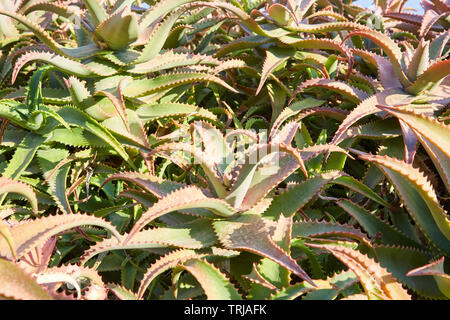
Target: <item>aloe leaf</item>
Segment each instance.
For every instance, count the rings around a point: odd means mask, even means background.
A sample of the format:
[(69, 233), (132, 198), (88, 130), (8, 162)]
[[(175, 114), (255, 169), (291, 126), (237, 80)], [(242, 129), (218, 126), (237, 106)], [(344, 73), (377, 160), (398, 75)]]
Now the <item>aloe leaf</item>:
[(390, 204), (388, 203), (371, 189), (354, 178), (350, 176), (344, 176), (336, 178), (331, 182), (334, 184), (338, 184), (349, 188), (380, 204), (389, 208)]
[(0, 15), (4, 15), (16, 20), (28, 28), (32, 32), (46, 45), (57, 53), (59, 54), (63, 54), (59, 44), (55, 41), (53, 39), (50, 34), (49, 34), (43, 29), (38, 25), (33, 22), (26, 17), (20, 14), (10, 11), (0, 10)]
[(311, 291), (306, 293), (302, 300), (333, 300), (343, 291), (360, 280), (357, 277), (351, 270), (345, 271), (338, 274), (333, 275), (332, 277), (328, 277), (325, 283), (328, 282), (329, 286), (324, 286), (324, 288), (319, 287), (318, 289)]
[[(370, 248), (370, 243), (366, 236), (359, 230), (352, 226), (346, 224), (342, 224), (323, 221), (300, 221), (294, 223), (292, 227), (292, 238), (294, 239), (297, 237), (316, 237), (321, 239), (330, 237), (333, 238), (344, 238), (353, 239)], [(295, 241), (293, 241), (292, 245), (295, 246)]]
[(58, 113), (60, 116), (64, 118), (67, 123), (81, 127), (86, 130), (97, 136), (103, 140), (115, 150), (123, 159), (127, 161), (131, 168), (135, 169), (135, 166), (131, 159), (124, 149), (116, 139), (102, 126), (96, 121), (92, 118), (80, 110), (72, 107), (66, 106), (59, 110)]
[[(290, 271), (286, 269), (277, 263), (269, 259), (265, 258), (261, 260), (258, 271), (263, 278), (267, 279), (270, 283), (279, 288), (289, 286), (290, 282)], [(292, 226), (293, 222), (292, 217), (288, 218), (282, 215), (280, 215), (275, 228), (272, 236), (272, 240), (284, 251), (289, 255), (291, 254), (290, 249)]]
[(183, 13), (188, 8), (183, 8), (174, 12), (167, 17), (155, 27), (149, 37), (149, 39), (142, 50), (140, 56), (132, 63), (137, 64), (146, 62), (151, 60), (157, 56), (160, 51), (163, 47), (170, 32), (173, 26), (177, 20)]
[(135, 111), (139, 117), (144, 123), (161, 119), (169, 117), (183, 117), (190, 116), (202, 118), (212, 121), (216, 122), (218, 121), (217, 116), (208, 110), (198, 106), (184, 103), (157, 103), (153, 104), (148, 104), (142, 105)]
[(178, 266), (183, 269), (184, 269), (193, 275), (203, 288), (208, 300), (240, 300), (242, 299), (237, 290), (220, 270), (204, 260), (196, 259), (191, 259)]
[(119, 135), (122, 138), (127, 139), (130, 143), (139, 147), (147, 151), (151, 150), (150, 144), (147, 138), (143, 123), (140, 118), (134, 110), (127, 109), (123, 119), (120, 114), (102, 121), (102, 126), (108, 129), (115, 134)]
[(360, 158), (369, 161), (374, 162), (385, 174), (393, 184), (414, 221), (415, 221), (426, 237), (433, 241), (436, 246), (448, 254), (450, 251), (450, 221), (445, 212), (439, 203), (435, 192), (431, 184), (419, 170), (405, 163), (394, 158), (380, 156), (366, 155), (361, 155)]
[(83, 265), (91, 258), (103, 252), (115, 250), (143, 249), (162, 248), (171, 248), (196, 249), (207, 248), (213, 245), (217, 242), (217, 238), (210, 221), (206, 219), (197, 219), (191, 222), (184, 223), (171, 227), (162, 227), (145, 230), (140, 231), (133, 235), (130, 240), (125, 243), (124, 240), (128, 238), (127, 234), (123, 235), (119, 241), (115, 238), (108, 239), (98, 243), (88, 249), (81, 258), (81, 264)]
[(162, 0), (155, 4), (151, 9), (152, 10), (147, 10), (140, 20), (139, 23), (141, 28), (146, 28), (154, 23), (157, 19), (162, 17), (172, 10), (192, 1), (190, 0)]
[(297, 275), (311, 284), (314, 285), (312, 280), (292, 258), (282, 249), (276, 244), (270, 235), (268, 227), (262, 218), (256, 215), (248, 214), (234, 220), (218, 221), (213, 222), (214, 228), (218, 236), (219, 240), (227, 249), (236, 250), (245, 250), (255, 253), (271, 260)]
[(423, 251), (413, 248), (397, 246), (382, 246), (380, 245), (375, 247), (377, 258), (382, 266), (386, 268), (407, 287), (413, 290), (423, 297), (437, 299), (441, 299), (445, 298), (435, 281), (429, 281), (431, 280), (429, 276), (417, 276), (413, 277), (407, 276), (407, 273), (413, 269), (421, 267), (429, 263), (432, 257), (428, 251)]
[(31, 61), (42, 61), (52, 65), (59, 70), (66, 73), (80, 77), (85, 77), (108, 76), (112, 75), (117, 72), (109, 67), (98, 62), (93, 61), (86, 65), (79, 62), (53, 53), (42, 51), (30, 51), (20, 56), (17, 60), (14, 67), (12, 78), (12, 83), (14, 83), (19, 72), (25, 64)]
[(97, 37), (107, 43), (108, 47), (114, 50), (119, 50), (123, 49), (136, 40), (137, 40), (139, 33), (139, 29), (137, 17), (134, 13), (131, 13), (130, 7), (124, 7), (124, 8), (103, 20), (95, 29), (94, 37)]
[(107, 19), (108, 16), (106, 12), (99, 2), (96, 0), (82, 0), (84, 4), (88, 10), (92, 18), (95, 25), (95, 26), (99, 25), (102, 22)]
[[(201, 149), (197, 148), (190, 144), (184, 143), (168, 143), (155, 148), (150, 155), (166, 152), (181, 151), (190, 155), (194, 156), (194, 162), (200, 164), (206, 175), (211, 188), (215, 193), (218, 197), (222, 198), (226, 193), (225, 188), (221, 180), (221, 177), (217, 174), (216, 169), (217, 167), (215, 162), (218, 158), (215, 154), (213, 158), (208, 158), (205, 153), (202, 152)], [(216, 149), (221, 151), (225, 149)], [(213, 136), (217, 136), (213, 132)], [(217, 142), (221, 140), (215, 140)], [(221, 162), (222, 164), (227, 162)], [(213, 147), (215, 145), (210, 145)]]
[(355, 218), (365, 231), (372, 237), (373, 237), (380, 233), (380, 238), (382, 243), (388, 245), (405, 245), (424, 249), (423, 245), (410, 238), (406, 235), (378, 217), (374, 214), (369, 212), (351, 201), (344, 199), (342, 199), (336, 202), (341, 207), (354, 218)]
[(176, 210), (200, 208), (211, 210), (218, 217), (230, 217), (235, 214), (235, 210), (223, 200), (209, 197), (199, 188), (194, 186), (190, 186), (185, 188), (174, 191), (163, 198), (147, 210), (135, 224), (127, 237), (126, 242), (132, 239), (135, 234), (153, 220), (163, 215)]
[(219, 66), (223, 65), (223, 61), (222, 63), (217, 59), (207, 55), (187, 53), (178, 52), (171, 50), (166, 52), (159, 54), (153, 58), (146, 62), (141, 63), (137, 63), (126, 67), (127, 71), (134, 74), (143, 74), (151, 72), (155, 72), (179, 67), (183, 67), (199, 65), (215, 66)]
[(423, 91), (429, 89), (434, 85), (450, 74), (450, 60), (449, 59), (441, 61), (435, 63), (427, 69), (410, 85), (405, 90), (415, 95), (417, 95)]
[(132, 80), (123, 90), (124, 97), (140, 97), (171, 88), (185, 84), (199, 82), (208, 82), (208, 81), (216, 83), (228, 89), (233, 92), (237, 93), (237, 91), (222, 80), (214, 76), (205, 73), (183, 72), (178, 73), (169, 73), (150, 79)]
[(28, 166), (34, 157), (35, 154), (39, 148), (45, 140), (45, 138), (32, 132), (30, 132), (23, 140), (19, 145), (16, 150), (13, 156), (8, 165), (3, 172), (2, 175), (7, 178), (18, 179), (23, 172)]
[(283, 109), (274, 122), (271, 129), (270, 136), (272, 136), (276, 132), (283, 122), (287, 120), (288, 118), (296, 115), (303, 110), (311, 108), (316, 108), (320, 106), (326, 102), (323, 100), (319, 100), (312, 98), (308, 97), (308, 98), (301, 100), (296, 101)]
[(264, 62), (260, 81), (257, 89), (255, 95), (258, 95), (270, 73), (277, 67), (280, 65), (290, 57), (294, 56), (294, 51), (290, 48), (278, 48), (269, 48), (266, 52), (266, 58)]
[[(72, 210), (70, 206), (66, 191), (67, 187), (66, 183), (68, 174), (71, 166), (70, 161), (69, 163), (61, 162), (69, 157), (69, 152), (64, 149), (55, 149), (43, 150), (38, 151), (37, 156), (40, 166), (44, 173), (44, 177), (49, 184), (52, 197), (55, 201), (63, 213), (72, 213)], [(58, 164), (63, 163), (62, 166)]]
[(38, 203), (37, 198), (32, 188), (28, 185), (24, 183), (8, 178), (4, 176), (0, 176), (0, 194), (9, 193), (17, 193), (25, 197), (30, 203), (32, 207), (34, 213), (37, 214), (38, 208)]
[(395, 74), (404, 87), (407, 87), (411, 85), (411, 83), (406, 76), (400, 63), (402, 59), (402, 54), (400, 49), (396, 43), (388, 36), (382, 33), (375, 30), (371, 30), (362, 30), (354, 31), (347, 35), (346, 39), (357, 35), (368, 38), (380, 47), (384, 51), (392, 65), (394, 69)]
[(165, 271), (175, 267), (180, 264), (191, 259), (200, 258), (202, 257), (202, 254), (197, 254), (194, 250), (184, 249), (173, 251), (165, 255), (155, 262), (149, 267), (144, 275), (139, 287), (138, 294), (138, 299), (142, 299), (143, 296), (147, 288), (158, 275)]
[(107, 288), (114, 293), (114, 295), (118, 297), (121, 300), (138, 300), (138, 299), (135, 293), (121, 286), (114, 283), (110, 283), (106, 284)]
[(442, 258), (424, 266), (411, 270), (405, 275), (410, 276), (417, 276), (430, 275), (434, 278), (437, 283), (439, 288), (444, 295), (448, 298), (450, 298), (450, 276), (444, 270), (444, 256)]
[(419, 76), (428, 68), (429, 64), (429, 42), (425, 42), (422, 38), (418, 45), (418, 46), (415, 50), (410, 62), (407, 67), (406, 72), (407, 77), (408, 75), (409, 80), (414, 81)]
[(0, 296), (11, 299), (36, 300), (49, 300), (51, 299), (48, 293), (28, 274), (12, 262), (4, 259), (0, 259), (0, 280), (2, 284), (0, 291)]
[(145, 191), (150, 193), (160, 199), (172, 192), (187, 186), (187, 185), (168, 180), (165, 180), (153, 175), (137, 172), (122, 172), (108, 176), (103, 182), (102, 187), (107, 183), (112, 180), (118, 179), (119, 180), (124, 180), (135, 184), (144, 189)]
[(363, 91), (353, 87), (343, 82), (330, 79), (309, 79), (311, 80), (304, 81), (296, 90), (293, 95), (294, 98), (298, 92), (306, 89), (318, 87), (327, 89), (337, 93), (341, 95), (345, 98), (352, 102), (357, 104), (368, 97), (367, 93)]
[(281, 214), (287, 217), (296, 212), (306, 204), (315, 196), (331, 181), (339, 177), (342, 173), (338, 171), (330, 171), (330, 172), (319, 174), (306, 180), (301, 183), (290, 188), (286, 191), (274, 198), (269, 207), (262, 215), (266, 218), (276, 220)]
[(308, 244), (313, 247), (326, 250), (330, 252), (350, 268), (356, 275), (359, 279), (369, 299), (377, 299), (410, 300), (411, 298), (404, 288), (401, 285), (388, 271), (375, 261), (364, 255), (358, 251), (353, 249), (331, 245), (318, 245)]
[(388, 112), (407, 124), (418, 138), (430, 156), (437, 169), (441, 175), (447, 190), (450, 190), (450, 165), (449, 161), (450, 155), (450, 144), (447, 138), (450, 134), (450, 126), (436, 120), (430, 117), (427, 117), (416, 112), (412, 109), (406, 108), (394, 108), (386, 106), (380, 106), (380, 109)]
[(336, 131), (331, 143), (334, 144), (338, 144), (342, 141), (345, 136), (348, 129), (355, 123), (359, 120), (366, 116), (376, 113), (379, 111), (378, 105), (389, 105), (406, 104), (411, 102), (414, 98), (413, 96), (407, 94), (401, 90), (397, 89), (388, 89), (381, 92), (371, 96), (363, 101), (354, 109), (350, 113), (344, 120)]
[[(306, 282), (302, 282), (297, 284), (296, 284), (283, 288), (271, 296), (271, 300), (294, 300), (300, 296), (315, 289), (315, 287), (310, 284)], [(318, 282), (316, 279), (315, 283)]]
[(268, 194), (273, 188), (295, 170), (300, 167), (305, 174), (306, 170), (301, 156), (298, 151), (293, 148), (283, 144), (259, 144), (247, 154), (245, 163), (240, 167), (239, 174), (230, 192), (227, 197), (227, 201), (233, 201), (235, 207), (241, 210), (248, 210), (256, 204)]
[[(111, 224), (103, 219), (81, 214), (63, 214), (53, 216), (41, 217), (37, 219), (13, 226), (10, 230), (15, 242), (15, 248), (18, 259), (35, 247), (43, 243), (52, 236), (57, 234), (62, 231), (79, 226), (88, 225), (93, 225), (104, 228), (111, 232), (115, 237), (120, 238), (120, 234), (116, 230)], [(9, 251), (9, 247), (5, 240), (1, 239), (0, 242), (0, 254), (3, 256), (10, 257)]]
[(245, 49), (254, 48), (269, 42), (271, 40), (266, 37), (257, 35), (252, 35), (248, 36), (245, 36), (232, 41), (231, 43), (225, 45), (218, 50), (215, 54), (215, 58), (220, 58), (226, 55), (227, 53), (234, 52)]

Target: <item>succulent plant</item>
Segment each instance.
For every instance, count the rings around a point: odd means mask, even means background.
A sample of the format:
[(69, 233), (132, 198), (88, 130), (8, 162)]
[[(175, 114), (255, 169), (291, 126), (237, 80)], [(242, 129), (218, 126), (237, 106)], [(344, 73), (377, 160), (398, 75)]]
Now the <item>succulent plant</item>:
[(10, 299), (218, 299), (299, 300), (362, 299), (376, 300), (449, 299), (450, 221), (447, 210), (449, 202), (449, 112), (448, 3), (440, 0), (423, 0), (424, 15), (413, 14), (403, 0), (374, 1), (374, 10), (362, 8), (349, 1), (307, 0), (289, 1), (121, 1), (0, 1), (0, 297)]

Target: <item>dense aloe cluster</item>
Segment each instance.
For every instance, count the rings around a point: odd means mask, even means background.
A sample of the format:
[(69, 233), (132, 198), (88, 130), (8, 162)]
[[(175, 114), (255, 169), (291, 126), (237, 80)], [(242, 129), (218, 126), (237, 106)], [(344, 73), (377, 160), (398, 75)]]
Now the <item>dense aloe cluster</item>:
[(446, 0), (422, 0), (423, 14), (415, 13), (404, 0), (375, 0), (372, 9), (361, 8), (348, 0), (224, 0), (220, 1), (162, 0), (66, 0), (0, 0), (0, 299), (190, 299), (450, 299), (450, 219), (446, 208), (450, 203), (450, 67), (449, 50), (450, 2)]

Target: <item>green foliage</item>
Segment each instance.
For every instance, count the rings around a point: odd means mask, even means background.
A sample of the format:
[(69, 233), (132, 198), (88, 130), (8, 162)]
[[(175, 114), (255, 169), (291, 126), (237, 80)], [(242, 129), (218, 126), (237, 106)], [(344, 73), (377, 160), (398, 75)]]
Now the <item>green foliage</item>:
[(285, 299), (321, 300), (340, 299), (449, 299), (450, 223), (448, 213), (450, 182), (450, 133), (448, 105), (450, 101), (448, 45), (449, 33), (448, 5), (441, 0), (423, 1), (425, 15), (410, 14), (400, 1), (375, 1), (375, 11), (354, 6), (351, 1), (306, 0), (298, 1), (196, 1), (186, 0), (130, 1), (33, 2), (1, 0), (0, 13), (0, 298), (13, 299)]

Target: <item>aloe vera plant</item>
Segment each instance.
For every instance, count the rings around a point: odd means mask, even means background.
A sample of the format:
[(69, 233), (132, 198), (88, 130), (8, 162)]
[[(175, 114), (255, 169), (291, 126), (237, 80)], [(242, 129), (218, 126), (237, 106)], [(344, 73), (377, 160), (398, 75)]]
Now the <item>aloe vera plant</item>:
[(288, 1), (194, 1), (190, 0), (128, 1), (2, 1), (0, 7), (0, 298), (4, 299), (119, 299), (344, 300), (357, 299), (380, 300), (449, 299), (450, 218), (447, 211), (449, 202), (449, 114), (448, 3), (442, 0), (421, 0), (424, 15), (413, 13), (402, 0), (374, 1), (374, 10), (362, 8), (349, 1), (308, 0)]

